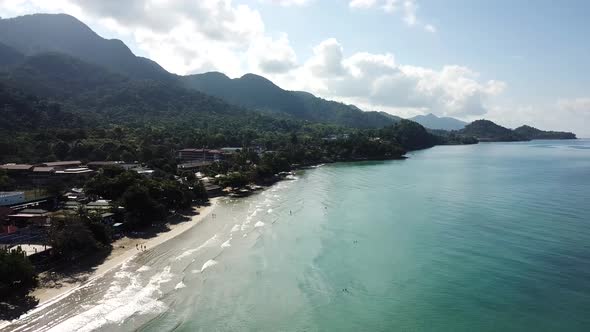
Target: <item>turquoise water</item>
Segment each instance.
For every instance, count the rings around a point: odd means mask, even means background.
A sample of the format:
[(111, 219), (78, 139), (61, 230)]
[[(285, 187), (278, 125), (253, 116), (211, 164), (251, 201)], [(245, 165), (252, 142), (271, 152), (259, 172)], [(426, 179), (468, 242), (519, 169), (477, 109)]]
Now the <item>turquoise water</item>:
[(88, 287), (22, 321), (22, 326), (59, 330), (82, 330), (96, 328), (104, 330), (184, 331), (590, 331), (590, 141), (574, 141), (539, 141), (523, 143), (493, 143), (470, 146), (445, 146), (412, 153), (407, 160), (328, 165), (299, 173), (296, 180), (282, 182), (261, 194), (240, 200), (224, 200), (216, 211), (216, 219), (210, 218), (180, 237), (142, 255)]

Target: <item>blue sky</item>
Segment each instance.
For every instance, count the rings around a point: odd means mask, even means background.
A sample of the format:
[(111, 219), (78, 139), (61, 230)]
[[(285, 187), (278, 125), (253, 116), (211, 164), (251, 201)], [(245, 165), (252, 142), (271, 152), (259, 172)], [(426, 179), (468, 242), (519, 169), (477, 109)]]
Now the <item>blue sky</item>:
[(309, 55), (312, 47), (327, 36), (335, 37), (346, 47), (345, 52), (369, 51), (373, 53), (394, 52), (399, 62), (437, 68), (449, 64), (457, 64), (474, 68), (484, 76), (509, 81), (511, 88), (509, 93), (540, 100), (555, 95), (563, 97), (574, 97), (586, 93), (590, 84), (590, 45), (587, 41), (590, 33), (590, 1), (566, 1), (560, 2), (544, 0), (528, 1), (512, 1), (422, 0), (417, 15), (437, 26), (437, 33), (432, 34), (419, 29), (409, 27), (400, 19), (376, 9), (365, 11), (354, 11), (337, 0), (315, 1), (307, 6), (297, 8), (268, 5), (261, 6), (260, 10), (270, 31), (288, 31), (291, 42), (298, 54)]
[(65, 12), (77, 17), (104, 37), (122, 39), (137, 54), (151, 58), (170, 71), (185, 74), (217, 70), (236, 78), (250, 71), (263, 75), (284, 88), (309, 91), (323, 97), (356, 104), (364, 109), (381, 110), (404, 116), (427, 113), (457, 117), (466, 120), (488, 118), (506, 126), (513, 127), (526, 123), (545, 128), (574, 131), (580, 135), (590, 137), (590, 45), (587, 41), (590, 27), (587, 17), (590, 12), (590, 1), (556, 1), (374, 0), (131, 0), (123, 2), (112, 0), (95, 1), (77, 0), (0, 0), (0, 15), (7, 17), (39, 12)]

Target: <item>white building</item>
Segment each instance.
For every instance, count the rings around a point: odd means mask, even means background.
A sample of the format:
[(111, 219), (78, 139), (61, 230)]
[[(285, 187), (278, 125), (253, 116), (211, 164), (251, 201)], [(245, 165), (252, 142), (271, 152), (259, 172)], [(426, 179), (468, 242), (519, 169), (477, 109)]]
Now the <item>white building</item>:
[(21, 203), (25, 201), (25, 197), (24, 192), (0, 192), (0, 206), (7, 206), (16, 204)]

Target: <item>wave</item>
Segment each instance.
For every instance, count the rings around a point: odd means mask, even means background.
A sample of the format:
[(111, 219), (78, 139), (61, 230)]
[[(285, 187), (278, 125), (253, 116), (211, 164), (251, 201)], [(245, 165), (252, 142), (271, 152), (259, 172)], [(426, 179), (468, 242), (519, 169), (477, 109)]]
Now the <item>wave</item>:
[(218, 236), (216, 233), (215, 235), (203, 243), (203, 244), (196, 248), (188, 250), (184, 252), (175, 258), (173, 259), (176, 261), (183, 259), (206, 247), (210, 247), (216, 245), (218, 241)]
[(225, 242), (221, 244), (221, 248), (224, 248), (231, 247), (231, 242), (230, 244), (231, 238), (229, 239)]
[(109, 324), (121, 324), (126, 319), (135, 314), (157, 314), (163, 312), (168, 309), (166, 305), (157, 299), (161, 294), (161, 286), (171, 280), (173, 275), (170, 271), (170, 266), (166, 266), (162, 271), (151, 277), (147, 285), (142, 285), (137, 274), (119, 274), (120, 278), (116, 278), (109, 289), (98, 303), (92, 307), (78, 315), (72, 317), (51, 328), (49, 331), (90, 331), (95, 330)]
[(150, 270), (152, 269), (148, 266), (144, 265), (145, 266), (141, 266), (137, 271), (138, 272), (145, 272)]
[(203, 265), (200, 272), (202, 273), (204, 271), (209, 268), (218, 264), (218, 262), (212, 259), (209, 260), (203, 264)]

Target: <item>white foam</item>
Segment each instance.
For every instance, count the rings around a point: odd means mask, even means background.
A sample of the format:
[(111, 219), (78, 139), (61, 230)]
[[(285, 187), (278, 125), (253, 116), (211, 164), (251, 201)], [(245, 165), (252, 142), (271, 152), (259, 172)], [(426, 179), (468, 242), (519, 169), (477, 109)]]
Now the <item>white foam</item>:
[(232, 228), (231, 231), (232, 233), (240, 230), (240, 226), (239, 224), (235, 224)]
[(184, 252), (175, 258), (173, 259), (176, 261), (180, 260), (191, 255), (200, 250), (206, 247), (210, 247), (215, 246), (218, 242), (218, 237), (216, 233), (214, 236), (209, 239), (197, 248), (188, 250)]
[(218, 262), (212, 259), (209, 260), (203, 264), (202, 269), (201, 267), (201, 272), (202, 272), (208, 268), (214, 266), (218, 264)]
[(271, 214), (273, 211), (273, 209), (268, 209), (267, 212), (269, 214)]
[(224, 248), (231, 247), (231, 242), (230, 244), (231, 238), (229, 239), (223, 243), (221, 244), (221, 248)]
[(258, 228), (265, 226), (265, 223), (261, 221), (258, 221), (255, 225), (255, 226), (253, 227)]
[(180, 282), (176, 285), (174, 289), (176, 290), (181, 289), (186, 287), (186, 286), (182, 281)]
[(139, 272), (145, 272), (151, 270), (151, 267), (145, 265), (141, 267), (136, 271)]
[(111, 286), (100, 301), (96, 305), (81, 313), (68, 319), (53, 327), (48, 331), (90, 331), (98, 329), (108, 324), (120, 324), (126, 319), (136, 314), (157, 314), (163, 312), (167, 309), (166, 305), (157, 299), (161, 294), (161, 285), (170, 281), (172, 277), (169, 265), (160, 272), (152, 276), (147, 284), (142, 284), (139, 279), (138, 275), (132, 275), (127, 278), (119, 278), (114, 279)]

